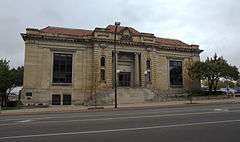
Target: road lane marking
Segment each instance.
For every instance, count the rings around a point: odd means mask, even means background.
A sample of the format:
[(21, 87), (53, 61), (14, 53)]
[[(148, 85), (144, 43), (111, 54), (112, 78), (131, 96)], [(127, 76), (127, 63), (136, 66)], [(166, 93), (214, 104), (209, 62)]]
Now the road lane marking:
[[(19, 121), (27, 119), (38, 120), (51, 119), (72, 118), (78, 118), (93, 117), (97, 117), (112, 116), (116, 116), (133, 115), (139, 115), (144, 114), (142, 115), (151, 114), (163, 113), (174, 112), (178, 112), (183, 110), (183, 112), (195, 111), (193, 109), (179, 108), (175, 108), (172, 110), (168, 110), (164, 109), (163, 111), (158, 109), (151, 110), (146, 112), (141, 112), (143, 110), (140, 110), (140, 112), (129, 113), (121, 113), (111, 114), (107, 114), (103, 115), (103, 114), (83, 115), (71, 115), (70, 117), (65, 115), (66, 116), (54, 116), (42, 117), (36, 116), (39, 118), (29, 117), (25, 117), (13, 119), (0, 119), (0, 122), (18, 121)], [(196, 111), (210, 111), (214, 108), (209, 107), (211, 108), (196, 108)], [(238, 109), (240, 108), (238, 107), (232, 107), (232, 106), (229, 108)], [(214, 111), (216, 111), (215, 109)]]
[(31, 122), (31, 121), (29, 118), (28, 120), (24, 120), (18, 121), (16, 122), (23, 123)]
[(45, 121), (31, 122), (34, 123), (62, 123), (75, 122), (79, 122), (96, 121), (102, 121), (113, 120), (130, 119), (137, 119), (146, 118), (163, 117), (180, 116), (192, 115), (196, 115), (211, 114), (227, 113), (234, 112), (240, 112), (240, 110), (235, 110), (237, 111), (229, 111), (225, 112), (223, 111), (218, 111), (212, 112), (214, 111), (208, 112), (191, 113), (186, 113), (172, 114), (168, 114), (152, 115), (146, 115), (148, 116), (144, 115), (140, 116), (117, 117), (100, 118), (89, 119), (73, 120), (68, 120), (52, 121)]
[[(229, 113), (240, 112), (240, 110), (235, 110), (233, 111), (216, 111), (206, 112), (190, 113), (186, 113), (172, 114), (168, 114), (152, 115), (148, 115), (136, 116), (120, 117), (115, 117), (101, 118), (87, 119), (83, 119), (77, 120), (79, 119), (71, 120), (67, 120), (51, 121), (33, 121), (23, 124), (26, 125), (35, 124), (52, 123), (65, 123), (76, 122), (80, 122), (97, 121), (102, 121), (113, 120), (130, 119), (139, 119), (144, 118), (165, 117), (179, 116), (194, 115), (199, 115), (210, 114), (214, 114)], [(14, 122), (15, 123), (1, 124), (0, 125), (1, 126), (5, 126), (21, 124), (22, 123), (18, 123)]]
[[(69, 116), (71, 117), (67, 116), (60, 116), (62, 117), (56, 116), (40, 117), (36, 118), (32, 117), (26, 117), (15, 119), (8, 119), (0, 120), (0, 122), (13, 121), (20, 121), (25, 119), (40, 120), (48, 119), (67, 118), (78, 118), (93, 117), (97, 117), (112, 116), (116, 116), (133, 115), (140, 115), (153, 114), (166, 113), (170, 112), (172, 113), (181, 111), (183, 112), (187, 112), (192, 111), (194, 110), (183, 110), (179, 108), (178, 109), (174, 110), (176, 109), (170, 111), (168, 110), (161, 111), (157, 110), (153, 110), (145, 112), (139, 112), (135, 113), (137, 112), (131, 113), (123, 113), (107, 114), (98, 114), (86, 115), (82, 114), (84, 115), (79, 115)], [(213, 109), (204, 109), (200, 108), (202, 109), (197, 109), (197, 111), (210, 111)]]
[(114, 132), (129, 131), (149, 130), (152, 129), (170, 128), (177, 127), (185, 127), (190, 126), (207, 125), (214, 124), (229, 123), (240, 122), (239, 118), (238, 120), (233, 120), (215, 121), (204, 122), (192, 123), (175, 124), (171, 125), (163, 125), (144, 127), (131, 128), (113, 129), (100, 130), (90, 131), (84, 131), (72, 132), (58, 133), (42, 134), (28, 135), (10, 136), (4, 137), (0, 137), (0, 140), (13, 139), (29, 138), (38, 137), (44, 137), (55, 136), (72, 135), (89, 134), (106, 133)]
[(50, 119), (55, 117), (44, 117), (40, 118), (28, 117), (23, 117), (21, 118), (8, 119), (4, 119), (0, 120), (0, 122), (6, 122), (15, 121), (19, 121), (27, 119)]
[[(64, 116), (58, 117), (52, 116), (36, 118), (32, 117), (25, 117), (17, 119), (8, 119), (0, 120), (0, 122), (5, 122), (14, 121), (12, 122), (21, 121), (27, 119), (36, 120), (53, 119), (63, 118), (67, 119), (68, 118), (79, 118), (94, 117), (98, 117), (113, 116), (117, 116), (134, 115), (138, 115), (155, 114), (164, 113), (171, 114), (167, 112), (170, 112), (168, 111), (159, 111), (161, 112), (153, 111), (148, 112), (150, 111), (146, 112), (136, 113), (124, 113), (108, 114), (104, 114), (106, 115), (101, 114), (97, 115), (95, 114), (91, 115), (87, 115), (73, 116)], [(199, 109), (196, 111), (210, 111), (213, 109)], [(175, 111), (170, 111), (171, 113), (178, 112), (181, 110), (173, 110)], [(184, 110), (182, 111), (181, 109), (182, 112), (187, 112), (192, 111), (194, 110)], [(0, 125), (1, 127), (1, 123)]]
[(16, 123), (16, 125), (21, 123), (25, 123), (32, 122), (32, 120), (28, 119), (27, 120), (23, 120), (17, 121), (10, 123), (8, 123), (0, 124), (0, 126), (4, 126), (15, 125)]
[(222, 109), (218, 108), (220, 109), (217, 108), (213, 110), (216, 111), (229, 111), (229, 109), (224, 108)]

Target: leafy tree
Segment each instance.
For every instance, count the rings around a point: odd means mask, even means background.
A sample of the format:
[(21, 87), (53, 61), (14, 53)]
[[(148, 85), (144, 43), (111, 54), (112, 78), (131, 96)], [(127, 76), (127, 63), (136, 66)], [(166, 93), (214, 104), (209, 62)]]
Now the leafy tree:
[[(217, 86), (216, 87), (215, 85), (216, 89), (225, 88), (227, 85), (227, 83), (230, 88), (234, 88), (238, 85), (234, 82), (232, 81), (221, 80), (221, 78), (218, 82)], [(202, 82), (205, 83), (206, 87), (207, 86), (207, 82), (206, 84), (207, 81), (203, 82), (205, 81)]]
[(5, 59), (0, 59), (0, 96), (1, 104), (2, 106), (6, 106), (8, 98), (8, 95), (12, 88), (13, 88), (17, 86), (22, 86), (23, 82), (23, 66), (16, 68), (11, 69), (10, 70), (9, 61)]
[(237, 87), (240, 87), (240, 79), (239, 79), (236, 84)]
[(11, 85), (11, 75), (10, 75), (11, 73), (10, 72), (9, 61), (5, 60), (7, 59), (1, 59), (0, 62), (0, 93), (1, 101), (1, 105), (4, 106), (6, 105), (7, 96), (6, 92), (7, 90)]
[(203, 80), (207, 80), (209, 90), (211, 93), (213, 89), (216, 91), (220, 78), (221, 78), (232, 81), (234, 80), (235, 81), (239, 79), (239, 73), (238, 68), (227, 63), (227, 62), (223, 57), (219, 57), (215, 54), (212, 58), (207, 58), (206, 61), (202, 62), (199, 61), (194, 63), (189, 67), (189, 71), (190, 77)]
[(15, 68), (11, 69), (12, 81), (14, 84), (14, 86), (22, 86), (23, 84), (23, 77), (24, 67), (22, 66), (17, 67), (15, 70)]

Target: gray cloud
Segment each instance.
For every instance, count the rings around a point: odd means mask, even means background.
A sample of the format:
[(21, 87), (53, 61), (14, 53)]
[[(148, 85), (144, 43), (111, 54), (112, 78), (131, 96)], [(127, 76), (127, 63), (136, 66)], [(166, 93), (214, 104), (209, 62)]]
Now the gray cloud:
[(50, 0), (35, 1), (29, 0), (9, 0), (1, 2), (0, 9), (0, 33), (0, 49), (1, 47), (0, 57), (5, 57), (11, 60), (11, 65), (13, 66), (22, 65), (24, 58), (24, 43), (20, 37), (20, 33), (25, 31), (26, 27), (42, 28), (49, 25), (67, 27), (92, 29), (95, 27), (104, 27), (117, 21), (119, 21), (126, 26), (131, 26), (140, 31), (153, 33), (158, 36), (170, 38), (177, 38), (189, 43), (199, 44), (201, 48), (206, 51), (202, 55), (202, 60), (208, 56), (212, 56), (215, 52), (229, 60), (231, 64), (239, 66), (240, 64), (238, 53), (240, 49), (237, 45), (240, 45), (239, 35), (240, 31), (240, 2), (237, 0), (215, 0), (209, 1), (205, 0), (201, 1), (195, 0), (183, 0), (179, 1), (175, 0), (170, 0), (166, 1), (162, 0), (153, 0), (149, 1), (143, 0), (103, 0), (99, 1), (95, 0)]

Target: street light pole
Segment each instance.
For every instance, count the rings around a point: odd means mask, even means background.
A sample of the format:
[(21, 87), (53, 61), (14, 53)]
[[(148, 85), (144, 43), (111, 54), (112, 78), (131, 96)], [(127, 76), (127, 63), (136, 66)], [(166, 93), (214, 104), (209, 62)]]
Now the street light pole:
[(115, 22), (115, 26), (114, 37), (114, 74), (115, 78), (114, 76), (115, 80), (114, 78), (114, 84), (115, 98), (115, 108), (117, 108), (117, 54), (116, 43), (117, 29), (119, 25), (120, 27), (120, 22)]

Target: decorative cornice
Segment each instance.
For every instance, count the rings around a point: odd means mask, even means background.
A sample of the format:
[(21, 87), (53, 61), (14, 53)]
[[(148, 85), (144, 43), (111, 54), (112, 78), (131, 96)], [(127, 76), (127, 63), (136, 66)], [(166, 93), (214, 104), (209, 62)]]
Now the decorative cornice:
[[(77, 43), (95, 43), (93, 42), (107, 43), (114, 44), (114, 40), (110, 39), (105, 39), (90, 37), (76, 37), (58, 36), (47, 35), (35, 34), (24, 34), (22, 33), (21, 35), (24, 41), (31, 40), (37, 40), (56, 41), (62, 42)], [(175, 46), (169, 46), (161, 45), (154, 43), (135, 42), (131, 41), (121, 41), (117, 40), (116, 43), (116, 44), (121, 45), (134, 46), (138, 46), (148, 48), (154, 48), (157, 50), (173, 51), (184, 52), (188, 52), (200, 54), (200, 53), (204, 51), (197, 48), (191, 48), (191, 45), (187, 47)]]
[(76, 49), (72, 49), (60, 48), (52, 48), (49, 50), (56, 52), (68, 52), (72, 53), (78, 51)]

